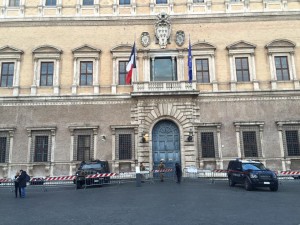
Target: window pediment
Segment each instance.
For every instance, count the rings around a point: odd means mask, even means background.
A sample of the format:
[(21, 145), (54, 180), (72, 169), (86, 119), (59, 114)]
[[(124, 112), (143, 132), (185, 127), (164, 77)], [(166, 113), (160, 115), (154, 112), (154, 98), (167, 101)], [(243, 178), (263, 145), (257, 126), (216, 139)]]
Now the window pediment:
[(256, 47), (257, 46), (253, 44), (242, 40), (240, 41), (239, 41), (227, 46), (226, 48), (229, 50), (244, 49), (255, 49)]
[(73, 54), (78, 53), (96, 53), (100, 54), (101, 52), (101, 50), (86, 44), (84, 45), (83, 45), (79, 47), (72, 50)]
[(112, 53), (117, 52), (131, 52), (132, 48), (132, 45), (128, 44), (121, 44), (123, 45), (119, 45), (111, 49), (111, 51)]
[(207, 42), (198, 42), (192, 45), (192, 50), (215, 50), (216, 48), (215, 46)]
[(32, 51), (34, 54), (38, 54), (43, 53), (47, 54), (52, 53), (61, 54), (62, 52), (63, 51), (59, 48), (54, 46), (48, 45), (43, 45), (41, 46), (40, 46), (36, 48)]
[(288, 47), (295, 48), (296, 44), (293, 42), (286, 39), (281, 39), (279, 40), (275, 40), (267, 44), (266, 47), (266, 48), (270, 49), (268, 48), (286, 48)]
[(6, 46), (1, 47), (0, 50), (0, 54), (3, 55), (16, 54), (20, 54), (20, 55), (24, 53), (23, 51), (18, 49), (11, 46), (6, 45)]

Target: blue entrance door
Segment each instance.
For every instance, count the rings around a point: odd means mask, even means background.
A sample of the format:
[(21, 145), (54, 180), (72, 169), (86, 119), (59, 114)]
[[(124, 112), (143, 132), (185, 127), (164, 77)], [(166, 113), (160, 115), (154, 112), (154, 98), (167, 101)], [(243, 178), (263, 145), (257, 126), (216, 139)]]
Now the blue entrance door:
[(181, 162), (180, 155), (180, 145), (179, 130), (176, 124), (171, 121), (167, 120), (166, 120), (158, 122), (155, 126), (154, 126), (152, 134), (152, 142), (153, 150), (152, 148), (153, 153), (154, 169), (156, 169), (161, 159), (162, 160), (163, 160), (166, 168), (174, 168), (176, 162), (180, 163)]

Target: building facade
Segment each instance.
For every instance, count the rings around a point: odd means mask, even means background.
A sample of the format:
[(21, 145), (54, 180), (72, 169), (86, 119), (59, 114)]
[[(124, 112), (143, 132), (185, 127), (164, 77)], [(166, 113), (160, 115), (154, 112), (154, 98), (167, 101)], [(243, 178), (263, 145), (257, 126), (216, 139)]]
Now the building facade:
[[(180, 162), (182, 167), (193, 166), (204, 169), (224, 169), (232, 158), (255, 159), (264, 162), (268, 168), (276, 170), (292, 170), (300, 168), (300, 74), (300, 2), (295, 0), (243, 0), (239, 1), (221, 0), (26, 0), (0, 0), (0, 177), (11, 177), (18, 169), (26, 169), (31, 176), (49, 176), (73, 174), (81, 161), (96, 159), (108, 160), (112, 172), (132, 171), (139, 162), (143, 162), (151, 171), (161, 159), (172, 168), (176, 162)], [(136, 47), (136, 64), (130, 85), (125, 83), (126, 66), (135, 41)], [(189, 80), (188, 54), (189, 42), (191, 43), (192, 61), (192, 79)]]

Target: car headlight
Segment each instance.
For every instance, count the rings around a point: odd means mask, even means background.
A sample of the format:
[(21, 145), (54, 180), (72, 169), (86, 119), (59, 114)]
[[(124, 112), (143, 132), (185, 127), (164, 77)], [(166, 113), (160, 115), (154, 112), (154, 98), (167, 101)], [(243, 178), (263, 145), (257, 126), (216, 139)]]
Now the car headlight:
[(276, 179), (277, 177), (277, 176), (274, 172), (272, 176), (272, 177)]
[(259, 175), (254, 174), (250, 174), (250, 178), (253, 178), (251, 179), (255, 178), (254, 179), (259, 177), (257, 176)]

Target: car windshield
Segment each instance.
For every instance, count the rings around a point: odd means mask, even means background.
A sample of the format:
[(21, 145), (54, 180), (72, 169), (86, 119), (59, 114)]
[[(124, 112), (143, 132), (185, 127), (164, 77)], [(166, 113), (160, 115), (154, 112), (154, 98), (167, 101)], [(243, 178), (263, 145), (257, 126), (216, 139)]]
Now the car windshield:
[(242, 164), (243, 170), (266, 170), (265, 166), (261, 163), (244, 163)]
[(96, 164), (86, 164), (82, 166), (82, 169), (86, 170), (91, 169), (101, 169), (102, 167), (102, 165), (98, 163)]

